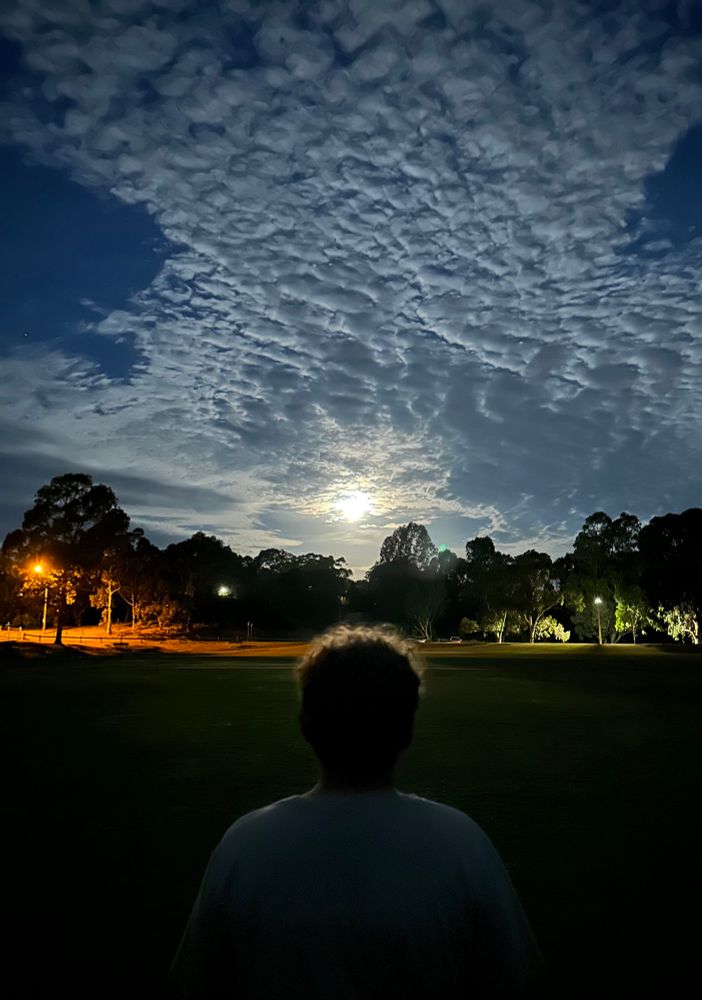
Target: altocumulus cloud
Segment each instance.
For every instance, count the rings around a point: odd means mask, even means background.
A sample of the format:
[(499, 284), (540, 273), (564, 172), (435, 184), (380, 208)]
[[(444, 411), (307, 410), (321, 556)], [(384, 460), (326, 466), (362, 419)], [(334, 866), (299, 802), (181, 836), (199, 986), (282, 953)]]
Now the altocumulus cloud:
[[(187, 490), (174, 493), (174, 504), (131, 502), (133, 516), (167, 536), (205, 525), (244, 550), (279, 543), (345, 554), (357, 568), (371, 564), (388, 524), (437, 520), (457, 548), (465, 526), (492, 533), (506, 547), (533, 543), (557, 553), (592, 509), (631, 510), (642, 516), (699, 502), (701, 321), (698, 292), (701, 243), (695, 232), (673, 242), (648, 210), (647, 180), (663, 173), (678, 143), (700, 119), (702, 40), (687, 6), (624, 0), (596, 13), (590, 3), (447, 0), (189, 3), (111, 0), (95, 3), (19, 0), (4, 7), (3, 33), (22, 47), (24, 81), (0, 105), (5, 137), (41, 164), (61, 167), (78, 183), (149, 211), (173, 247), (150, 285), (94, 323), (101, 337), (132, 339), (140, 362), (119, 380), (58, 348), (46, 359), (19, 351), (6, 357), (8, 408), (15, 426), (47, 435), (38, 448), (108, 477), (111, 472), (152, 481), (157, 500), (168, 483), (195, 485), (214, 501), (200, 521)], [(327, 516), (337, 491), (362, 488), (376, 498), (375, 513), (352, 533)]]

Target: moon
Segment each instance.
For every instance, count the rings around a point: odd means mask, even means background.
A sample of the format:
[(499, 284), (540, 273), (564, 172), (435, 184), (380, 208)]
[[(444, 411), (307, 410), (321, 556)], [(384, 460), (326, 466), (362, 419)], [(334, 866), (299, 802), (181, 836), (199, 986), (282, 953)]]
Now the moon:
[(370, 497), (365, 493), (361, 491), (352, 491), (347, 493), (336, 502), (336, 508), (340, 513), (343, 518), (350, 522), (358, 521), (365, 514), (370, 511), (371, 507)]

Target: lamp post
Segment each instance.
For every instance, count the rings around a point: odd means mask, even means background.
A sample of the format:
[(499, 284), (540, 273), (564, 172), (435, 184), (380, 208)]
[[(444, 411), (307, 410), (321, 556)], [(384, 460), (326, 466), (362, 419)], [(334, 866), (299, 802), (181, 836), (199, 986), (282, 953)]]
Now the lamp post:
[[(43, 617), (42, 615), (42, 633), (44, 633), (46, 629), (48, 598), (48, 583), (46, 583), (44, 590)], [(34, 566), (35, 573), (39, 575), (43, 573), (43, 566), (39, 563)]]
[(598, 631), (598, 643), (602, 646), (602, 634), (601, 623), (600, 606), (602, 603), (602, 598), (598, 596), (594, 597), (594, 602), (596, 609), (597, 613)]

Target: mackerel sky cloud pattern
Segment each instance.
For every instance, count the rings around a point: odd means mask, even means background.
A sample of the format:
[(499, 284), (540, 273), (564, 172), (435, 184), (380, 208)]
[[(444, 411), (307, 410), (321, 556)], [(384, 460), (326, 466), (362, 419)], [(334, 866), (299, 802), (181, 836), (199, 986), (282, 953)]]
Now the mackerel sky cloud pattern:
[[(203, 528), (250, 553), (268, 545), (343, 555), (359, 571), (371, 565), (388, 530), (411, 519), (426, 523), (434, 540), (458, 549), (475, 533), (491, 533), (500, 547), (563, 551), (586, 515), (597, 509), (650, 515), (699, 504), (701, 443), (700, 170), (702, 163), (702, 25), (695, 5), (636, 0), (608, 3), (446, 0), (186, 3), (107, 0), (97, 3), (20, 0), (5, 5), (0, 32), (16, 57), (0, 99), (0, 149), (18, 152), (27, 171), (58, 170), (90, 198), (108, 199), (117, 210), (150, 218), (159, 243), (148, 278), (107, 301), (86, 276), (81, 317), (42, 337), (2, 320), (3, 465), (13, 473), (3, 512), (8, 531), (46, 477), (82, 469), (113, 486), (133, 519), (161, 544)], [(342, 490), (364, 490), (375, 503), (359, 524), (341, 522), (335, 505)], [(124, 254), (145, 254), (143, 238)]]

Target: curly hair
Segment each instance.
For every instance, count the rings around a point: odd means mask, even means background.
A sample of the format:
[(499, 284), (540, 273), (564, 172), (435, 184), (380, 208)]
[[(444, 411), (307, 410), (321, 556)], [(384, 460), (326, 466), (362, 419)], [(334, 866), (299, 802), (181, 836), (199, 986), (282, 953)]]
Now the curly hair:
[(316, 638), (296, 667), (301, 693), (301, 703), (298, 718), (303, 736), (324, 766), (336, 774), (365, 780), (394, 766), (399, 753), (410, 744), (424, 671), (424, 665), (412, 646), (390, 626), (351, 626), (342, 624), (335, 626)]

